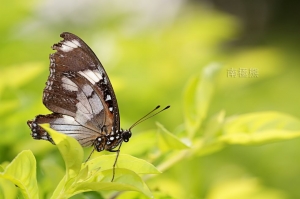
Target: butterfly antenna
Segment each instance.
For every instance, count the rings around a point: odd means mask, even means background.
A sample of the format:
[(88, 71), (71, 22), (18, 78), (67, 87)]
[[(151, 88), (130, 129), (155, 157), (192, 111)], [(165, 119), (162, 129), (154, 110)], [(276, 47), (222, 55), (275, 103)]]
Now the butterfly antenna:
[(152, 115), (149, 114), (151, 114), (155, 111), (160, 108), (160, 105), (158, 105), (158, 106), (148, 113), (133, 124), (129, 129), (130, 130), (137, 125), (142, 122), (156, 115), (169, 108), (171, 107), (169, 106), (167, 106), (163, 109), (157, 112)]

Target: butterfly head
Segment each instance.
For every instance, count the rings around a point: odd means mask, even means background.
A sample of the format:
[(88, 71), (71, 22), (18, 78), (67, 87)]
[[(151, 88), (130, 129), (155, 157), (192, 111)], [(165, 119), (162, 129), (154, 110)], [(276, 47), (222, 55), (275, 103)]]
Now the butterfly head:
[(169, 108), (171, 106), (168, 106), (158, 112), (154, 113), (156, 114), (149, 115), (152, 113), (160, 107), (161, 106), (157, 106), (157, 107), (146, 115), (136, 122), (127, 130), (120, 129), (120, 130), (113, 128), (112, 129), (111, 133), (107, 134), (103, 134), (96, 138), (96, 139), (93, 144), (96, 150), (100, 152), (101, 151), (105, 150), (112, 151), (116, 151), (113, 149), (120, 145), (123, 141), (126, 142), (128, 142), (132, 135), (131, 129), (136, 126), (136, 125), (157, 114)]
[(94, 144), (93, 144), (96, 150), (100, 152), (101, 151), (105, 150), (112, 151), (115, 147), (119, 146), (124, 140), (124, 142), (128, 142), (132, 134), (130, 128), (129, 130), (125, 130), (121, 129), (120, 130), (114, 131), (111, 133), (106, 135), (102, 135), (98, 137), (97, 138), (94, 142)]
[(121, 135), (124, 142), (128, 142), (130, 137), (131, 137), (132, 133), (131, 134), (131, 130), (124, 130)]

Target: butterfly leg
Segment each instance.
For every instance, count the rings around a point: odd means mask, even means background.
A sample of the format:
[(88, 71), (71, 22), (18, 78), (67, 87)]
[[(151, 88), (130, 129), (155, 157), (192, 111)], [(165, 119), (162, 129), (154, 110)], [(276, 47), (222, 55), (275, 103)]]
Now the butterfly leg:
[(120, 150), (121, 144), (122, 146), (122, 142), (121, 142), (117, 150), (114, 150), (112, 149), (108, 151), (112, 152), (116, 152), (117, 153), (116, 158), (113, 165), (113, 175), (111, 181), (112, 182), (113, 182), (115, 175), (115, 169), (117, 161), (119, 156)]
[(93, 149), (86, 160), (85, 163), (88, 161), (95, 150), (95, 148), (93, 148)]

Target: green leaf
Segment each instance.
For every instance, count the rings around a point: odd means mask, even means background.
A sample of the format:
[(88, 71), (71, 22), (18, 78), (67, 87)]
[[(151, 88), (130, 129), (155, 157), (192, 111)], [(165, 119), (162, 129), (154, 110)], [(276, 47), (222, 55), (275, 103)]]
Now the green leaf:
[(223, 128), (223, 133), (218, 139), (222, 142), (229, 144), (240, 144), (244, 145), (261, 144), (265, 144), (271, 142), (290, 139), (300, 137), (300, 121), (297, 119), (289, 115), (277, 112), (262, 112), (258, 113), (254, 113), (246, 114), (235, 117), (229, 118), (227, 119)]
[(16, 185), (17, 186), (18, 186), (24, 198), (32, 199), (39, 198), (38, 191), (38, 187), (36, 177), (36, 161), (34, 156), (31, 151), (27, 150), (25, 150), (20, 153), (15, 158), (5, 169), (4, 172), (0, 172), (0, 177), (1, 177), (10, 181)]
[(48, 125), (43, 124), (42, 127), (50, 134), (60, 151), (66, 164), (66, 174), (56, 188), (51, 198), (68, 198), (77, 194), (88, 191), (113, 190), (119, 190), (138, 191), (144, 194), (148, 197), (152, 196), (148, 188), (139, 175), (134, 172), (146, 174), (155, 174), (160, 173), (153, 165), (145, 161), (128, 155), (122, 154), (119, 155), (114, 182), (110, 182), (112, 177), (113, 172), (112, 168), (117, 154), (100, 156), (90, 160), (82, 165), (83, 155), (83, 151), (81, 146), (75, 139), (52, 130)]
[[(122, 146), (122, 147), (121, 151), (127, 154), (132, 154), (130, 155), (141, 157), (146, 154), (148, 155), (150, 150), (151, 152), (156, 145), (157, 143), (156, 133), (157, 135), (157, 130), (153, 129), (154, 130), (150, 130), (137, 133), (139, 134), (133, 134), (134, 138), (131, 139), (129, 143), (124, 143)], [(136, 150), (136, 149), (137, 146), (139, 148), (139, 150)], [(135, 148), (131, 146), (136, 146)]]
[(184, 102), (185, 124), (187, 129), (190, 137), (194, 137), (195, 133), (200, 127), (203, 121), (206, 117), (207, 113), (213, 93), (214, 87), (214, 80), (217, 74), (221, 67), (217, 64), (211, 64), (203, 69), (202, 74), (191, 78), (185, 90), (184, 97)]
[(207, 155), (218, 151), (224, 148), (225, 147), (225, 143), (221, 142), (220, 143), (218, 139), (221, 133), (225, 120), (225, 113), (226, 112), (222, 111), (217, 114), (211, 117), (206, 124), (204, 130), (203, 136), (201, 137), (197, 137), (197, 138), (193, 140), (193, 144), (192, 153), (194, 153), (201, 156)]
[(171, 133), (166, 129), (161, 124), (157, 122), (156, 124), (159, 128), (159, 130), (157, 134), (158, 136), (158, 142), (160, 150), (165, 151), (167, 151), (173, 149), (178, 149), (178, 150), (190, 148), (185, 144), (181, 141), (181, 140)]
[[(53, 198), (68, 198), (74, 195), (85, 192), (90, 191), (116, 190), (127, 191), (138, 191), (144, 194), (149, 197), (151, 197), (151, 193), (148, 188), (139, 175), (138, 175), (133, 171), (123, 168), (116, 168), (115, 172), (115, 177), (114, 182), (111, 182), (113, 171), (112, 166), (116, 156), (114, 155), (105, 155), (93, 159), (82, 165), (83, 166), (76, 178), (73, 178), (67, 181), (65, 178), (61, 181), (60, 187), (66, 187), (63, 189), (61, 188), (56, 190), (52, 197)], [(134, 170), (135, 169), (141, 173), (159, 173), (156, 168), (152, 165), (143, 160), (132, 157), (128, 155), (124, 155), (120, 154), (117, 166), (124, 166)], [(66, 186), (62, 183), (66, 181)]]
[[(128, 191), (137, 191), (142, 193), (151, 198), (153, 197), (149, 189), (142, 179), (137, 174), (130, 170), (126, 169), (120, 169), (116, 170), (116, 181), (112, 182), (109, 182), (111, 178), (107, 178), (108, 182), (96, 182), (82, 183), (77, 186), (74, 192), (79, 193), (92, 190), (97, 191), (109, 190)], [(104, 176), (108, 176), (112, 171), (111, 169), (102, 172)]]
[(82, 147), (78, 142), (78, 141), (71, 137), (61, 133), (57, 132), (49, 127), (49, 124), (40, 124), (51, 136), (59, 150), (64, 160), (66, 168), (66, 174), (63, 178), (58, 184), (54, 192), (53, 193), (51, 198), (66, 198), (71, 197), (69, 196), (73, 194), (72, 191), (72, 187), (76, 181), (77, 177), (80, 172), (83, 159), (83, 151)]
[(214, 140), (219, 135), (221, 130), (222, 130), (224, 124), (225, 118), (225, 111), (220, 111), (220, 112), (210, 118), (209, 119), (205, 126), (205, 127), (204, 131), (203, 136), (206, 140), (206, 142), (210, 140)]
[(73, 178), (73, 177), (77, 176), (78, 173), (81, 168), (81, 164), (83, 161), (83, 155), (84, 155), (82, 147), (78, 142), (78, 141), (71, 137), (61, 133), (57, 132), (54, 130), (50, 128), (48, 124), (43, 124), (39, 125), (42, 126), (51, 136), (58, 148), (64, 160), (68, 176), (67, 175), (67, 179)]
[(0, 197), (1, 199), (4, 198), (2, 199), (11, 198), (18, 198), (18, 195), (21, 195), (18, 190), (18, 189), (15, 184), (14, 184), (3, 178), (0, 178)]
[[(140, 174), (157, 174), (162, 173), (155, 168), (152, 164), (142, 159), (137, 158), (127, 154), (120, 154), (117, 162), (116, 169), (116, 170), (119, 168), (123, 168), (128, 169)], [(86, 166), (89, 166), (89, 170), (91, 170), (96, 169), (101, 167), (101, 170), (105, 170), (112, 169), (112, 167), (116, 157), (116, 154), (112, 155), (102, 155), (90, 160), (86, 163)], [(108, 175), (112, 177), (112, 173)]]

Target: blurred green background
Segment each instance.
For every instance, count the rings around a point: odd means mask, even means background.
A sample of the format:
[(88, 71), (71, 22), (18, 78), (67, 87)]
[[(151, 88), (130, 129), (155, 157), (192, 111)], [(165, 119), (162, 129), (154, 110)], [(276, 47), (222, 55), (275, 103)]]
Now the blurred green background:
[[(60, 40), (59, 33), (66, 31), (71, 32), (82, 38), (94, 51), (104, 66), (114, 87), (118, 100), (121, 117), (121, 127), (126, 128), (157, 105), (171, 105), (171, 109), (136, 127), (131, 142), (140, 132), (155, 128), (154, 122), (159, 120), (170, 132), (181, 136), (184, 121), (183, 94), (188, 81), (194, 75), (200, 74), (203, 68), (212, 63), (221, 63), (222, 69), (217, 76), (215, 89), (208, 113), (208, 117), (224, 110), (228, 116), (261, 111), (278, 111), (300, 118), (299, 106), (300, 96), (298, 91), (300, 71), (299, 20), (300, 3), (296, 1), (286, 2), (282, 0), (272, 1), (185, 1), (181, 0), (165, 1), (122, 1), (118, 0), (106, 1), (87, 0), (7, 1), (1, 0), (0, 13), (0, 136), (0, 162), (11, 161), (21, 150), (30, 149), (35, 154), (38, 162), (47, 159), (63, 164), (61, 159), (57, 158), (57, 150), (48, 142), (32, 140), (26, 121), (35, 117), (35, 115), (50, 113), (42, 104), (42, 92), (49, 73), (49, 62), (48, 55), (54, 52), (49, 47)], [(202, 157), (188, 158), (177, 163), (156, 178), (161, 182), (158, 187), (149, 184), (150, 189), (160, 190), (171, 198), (284, 198), (300, 198), (299, 186), (300, 182), (300, 138), (287, 141), (255, 146), (231, 145), (216, 153)], [(257, 71), (255, 77), (243, 77), (238, 74), (241, 69)], [(129, 141), (125, 146), (139, 151), (139, 144), (132, 145)], [(238, 72), (234, 78), (227, 75), (230, 69)]]

